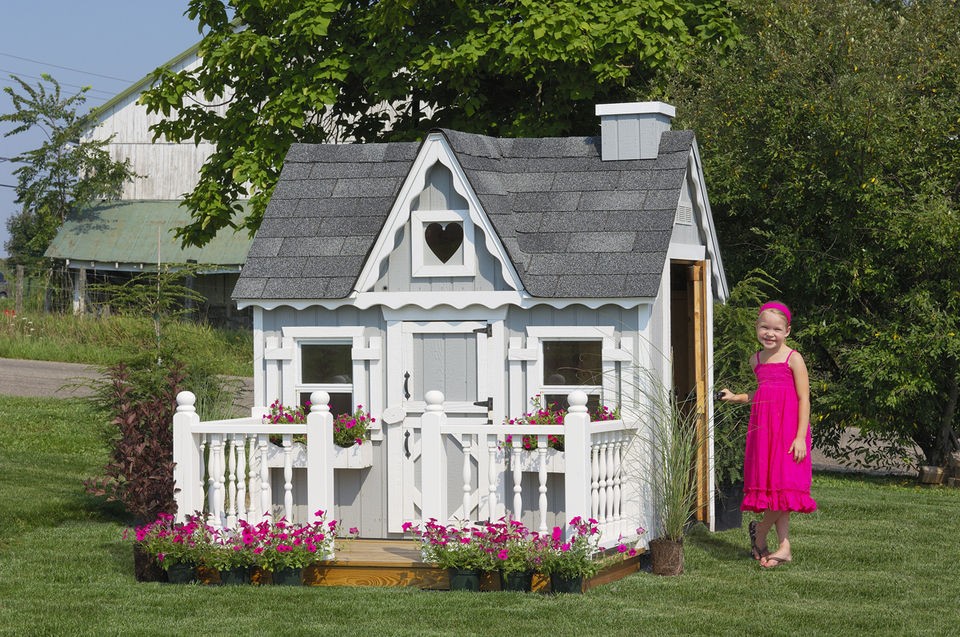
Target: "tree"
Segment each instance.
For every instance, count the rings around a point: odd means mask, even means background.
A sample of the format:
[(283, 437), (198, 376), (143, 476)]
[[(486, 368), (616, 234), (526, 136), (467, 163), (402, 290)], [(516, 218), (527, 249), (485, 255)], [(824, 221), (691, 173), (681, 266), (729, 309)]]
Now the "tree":
[(887, 456), (918, 444), (928, 463), (939, 464), (957, 447), (957, 399), (960, 376), (960, 220), (960, 90), (960, 12), (954, 0), (879, 3), (867, 0), (768, 0), (743, 4), (744, 40), (724, 59), (709, 53), (666, 80), (682, 124), (697, 130), (728, 269), (734, 281), (756, 266), (776, 276), (778, 289), (800, 311), (794, 334), (813, 362), (816, 442), (838, 456), (850, 453), (839, 442), (844, 427), (857, 426), (868, 440), (884, 441)]
[[(155, 85), (141, 97), (148, 110), (168, 117), (153, 127), (154, 134), (172, 141), (209, 140), (218, 146), (201, 170), (199, 183), (185, 199), (194, 221), (178, 233), (185, 243), (204, 245), (223, 227), (257, 229), (288, 148), (292, 142), (363, 141), (414, 139), (433, 126), (448, 126), (467, 131), (504, 135), (589, 134), (595, 132), (594, 103), (625, 99), (634, 89), (647, 83), (656, 69), (680, 67), (695, 43), (705, 42), (722, 49), (736, 38), (737, 28), (723, 0), (519, 0), (475, 2), (440, 0), (280, 0), (269, 3), (252, 0), (191, 0), (186, 15), (206, 34), (199, 46), (200, 65), (177, 73), (161, 68), (154, 73)], [(247, 216), (236, 201), (250, 197)]]
[(32, 263), (42, 258), (47, 248), (69, 212), (99, 199), (118, 197), (124, 183), (136, 176), (129, 167), (129, 163), (113, 161), (105, 147), (110, 140), (83, 140), (82, 136), (94, 125), (93, 113), (78, 115), (77, 110), (86, 101), (85, 94), (89, 87), (72, 96), (64, 97), (56, 80), (45, 73), (35, 88), (16, 76), (10, 76), (19, 86), (19, 93), (12, 85), (2, 89), (11, 97), (14, 112), (0, 115), (0, 122), (11, 122), (15, 127), (3, 135), (8, 137), (39, 128), (46, 140), (37, 148), (20, 154), (12, 159), (22, 165), (12, 171), (17, 178), (16, 195), (22, 210), (7, 221), (10, 239), (6, 245), (11, 262), (21, 264)]

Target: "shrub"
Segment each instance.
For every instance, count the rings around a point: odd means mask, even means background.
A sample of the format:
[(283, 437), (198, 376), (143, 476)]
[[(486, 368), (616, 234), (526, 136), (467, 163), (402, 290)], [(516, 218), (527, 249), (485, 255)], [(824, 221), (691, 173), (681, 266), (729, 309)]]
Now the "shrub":
[(145, 396), (135, 390), (130, 369), (122, 363), (108, 369), (109, 402), (113, 416), (111, 426), (115, 428), (110, 441), (110, 459), (104, 468), (104, 475), (85, 482), (87, 492), (122, 504), (128, 513), (140, 520), (153, 520), (161, 513), (175, 514), (172, 418), (176, 410), (176, 395), (181, 389), (184, 378), (182, 365), (176, 364), (164, 371), (161, 384), (154, 395)]

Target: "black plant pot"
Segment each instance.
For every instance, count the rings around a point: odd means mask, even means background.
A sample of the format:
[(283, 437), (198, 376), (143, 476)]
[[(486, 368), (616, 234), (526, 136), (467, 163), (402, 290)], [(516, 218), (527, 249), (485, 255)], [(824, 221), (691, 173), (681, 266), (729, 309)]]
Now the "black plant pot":
[(720, 485), (714, 497), (715, 513), (715, 531), (722, 531), (742, 528), (742, 514), (740, 507), (743, 497), (743, 482)]
[(134, 569), (135, 579), (139, 582), (164, 582), (168, 581), (167, 574), (157, 562), (154, 555), (145, 551), (139, 544), (133, 544)]
[(479, 570), (469, 569), (451, 568), (447, 570), (449, 571), (450, 591), (471, 591), (475, 592), (480, 590), (480, 582), (481, 576)]

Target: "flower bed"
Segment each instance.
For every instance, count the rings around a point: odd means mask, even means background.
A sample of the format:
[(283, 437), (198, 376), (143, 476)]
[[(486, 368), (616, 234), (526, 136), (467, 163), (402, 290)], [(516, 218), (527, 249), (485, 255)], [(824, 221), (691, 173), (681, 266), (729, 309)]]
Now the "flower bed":
[[(256, 525), (240, 520), (237, 529), (219, 529), (206, 524), (197, 516), (189, 516), (185, 522), (176, 522), (172, 515), (163, 513), (153, 522), (135, 529), (134, 541), (140, 550), (154, 558), (161, 567), (168, 571), (179, 564), (216, 570), (222, 574), (233, 569), (256, 567), (274, 573), (284, 569), (300, 569), (316, 562), (334, 559), (334, 542), (340, 530), (340, 524), (334, 520), (327, 521), (323, 511), (316, 511), (315, 522), (308, 524), (292, 524), (281, 518), (275, 522), (265, 519)], [(350, 529), (350, 535), (356, 535), (356, 529)]]
[[(404, 523), (404, 532), (413, 536), (420, 544), (423, 560), (441, 568), (487, 572), (498, 571), (503, 575), (525, 572), (532, 572), (555, 576), (562, 579), (589, 578), (612, 560), (605, 556), (605, 549), (598, 545), (599, 533), (596, 519), (585, 520), (578, 516), (569, 521), (573, 532), (566, 538), (562, 527), (554, 527), (549, 534), (541, 534), (525, 527), (522, 523), (504, 518), (496, 522), (480, 523), (473, 525), (441, 525), (433, 518), (418, 528), (411, 523)], [(620, 541), (613, 558), (636, 555), (636, 549)], [(644, 532), (640, 527), (636, 532), (639, 538)]]

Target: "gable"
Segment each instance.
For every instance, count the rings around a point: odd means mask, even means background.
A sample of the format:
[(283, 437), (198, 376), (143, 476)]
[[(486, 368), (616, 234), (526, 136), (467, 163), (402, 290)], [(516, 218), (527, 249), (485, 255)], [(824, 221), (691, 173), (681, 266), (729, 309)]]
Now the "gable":
[(423, 143), (359, 278), (356, 288), (357, 292), (461, 291), (515, 291), (521, 288), (520, 280), (489, 219), (444, 136), (439, 133), (431, 133)]
[[(319, 303), (396, 289), (397, 282), (384, 278), (400, 244), (414, 234), (409, 225), (414, 211), (467, 204), (461, 218), (479, 228), (474, 245), (476, 259), (489, 258), (499, 266), (496, 276), (483, 280), (495, 290), (512, 291), (516, 298), (600, 300), (631, 304), (657, 296), (694, 142), (692, 131), (664, 131), (656, 159), (602, 161), (596, 138), (502, 139), (441, 129), (430, 134), (422, 144), (293, 145), (233, 296), (242, 302), (273, 304), (277, 302)], [(438, 205), (427, 192), (428, 171), (438, 163), (451, 173), (449, 199)], [(456, 275), (440, 283), (458, 282), (463, 275)], [(440, 219), (441, 226), (455, 219)]]

